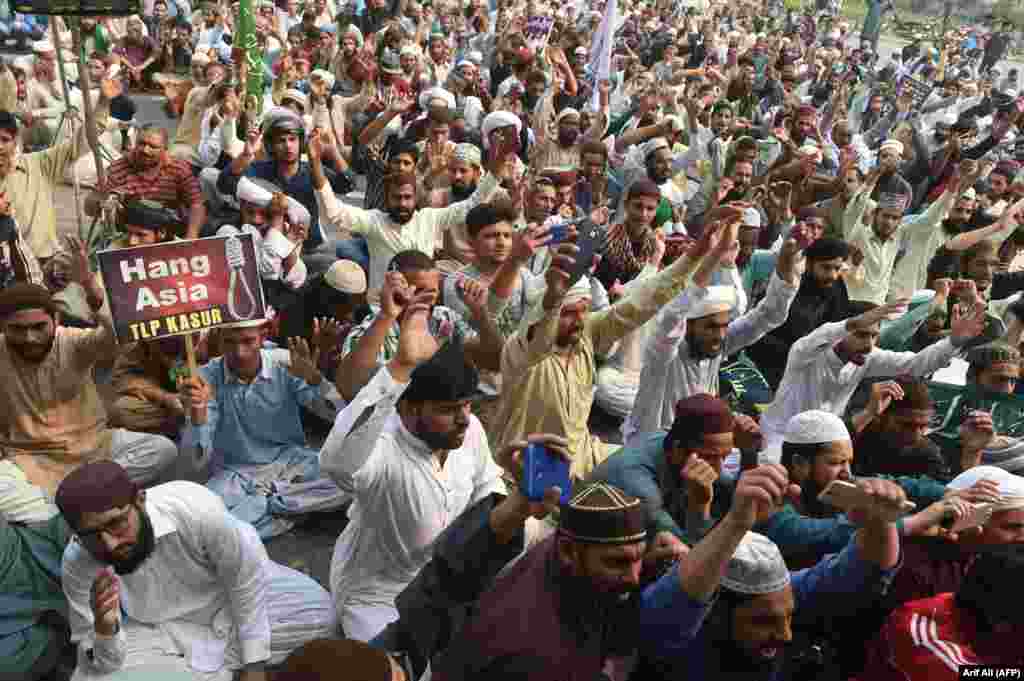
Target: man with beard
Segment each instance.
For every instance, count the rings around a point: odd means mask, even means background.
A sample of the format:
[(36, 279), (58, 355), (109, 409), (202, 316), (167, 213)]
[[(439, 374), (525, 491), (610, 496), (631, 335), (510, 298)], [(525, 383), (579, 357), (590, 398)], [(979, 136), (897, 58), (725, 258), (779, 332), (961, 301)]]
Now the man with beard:
[[(491, 442), (502, 443), (520, 440), (525, 435), (536, 432), (552, 432), (568, 439), (573, 457), (571, 475), (582, 479), (611, 452), (611, 448), (590, 432), (587, 422), (593, 400), (596, 375), (594, 354), (607, 354), (613, 344), (655, 316), (661, 308), (683, 290), (690, 276), (705, 257), (727, 239), (720, 234), (727, 229), (724, 219), (685, 255), (626, 294), (611, 307), (591, 312), (592, 291), (588, 276), (581, 276), (573, 283), (568, 273), (574, 264), (577, 247), (571, 243), (563, 243), (552, 250), (551, 264), (546, 271), (547, 289), (541, 306), (534, 308), (515, 335), (506, 342), (501, 358), (502, 394)], [(739, 220), (738, 210), (727, 219)]]
[[(438, 190), (431, 193), (430, 206), (443, 207), (468, 199), (475, 192), (482, 173), (482, 153), (476, 145), (464, 142), (456, 145), (448, 163), (447, 174), (450, 179), (450, 184), (445, 190)], [(444, 254), (454, 262), (444, 269), (449, 270), (471, 263), (474, 258), (473, 238), (467, 232), (465, 224), (454, 224), (444, 235)]]
[(340, 414), (320, 453), (321, 466), (340, 486), (354, 497), (350, 522), (336, 544), (331, 567), (331, 587), (346, 637), (365, 641), (374, 637), (399, 616), (394, 603), (398, 594), (428, 562), (436, 536), (464, 510), (486, 496), (503, 490), (500, 468), (494, 463), (484, 430), (469, 408), (479, 393), (477, 370), (468, 362), (458, 341), (442, 348), (429, 327), (432, 296), (404, 291), (400, 308), (388, 290), (387, 309), (398, 307), (401, 327), (398, 350)]
[[(41, 521), (53, 515), (52, 494), (61, 478), (78, 464), (99, 457), (122, 461), (134, 479), (144, 483), (155, 479), (178, 455), (174, 443), (164, 437), (108, 428), (105, 410), (91, 375), (96, 362), (111, 359), (117, 348), (110, 318), (98, 314), (99, 328), (77, 331), (57, 324), (55, 303), (46, 289), (34, 284), (18, 283), (0, 292), (0, 317), (3, 327), (3, 342), (0, 346), (0, 363), (7, 378), (7, 389), (1, 393), (0, 412), (7, 415), (0, 424), (0, 444), (6, 453), (0, 469), (0, 514), (13, 521)], [(84, 288), (92, 312), (100, 310), (104, 301), (103, 289), (89, 269), (85, 248), (80, 240), (69, 238), (69, 248), (75, 255), (70, 278), (74, 287)]]
[(280, 663), (295, 648), (310, 640), (333, 634), (338, 623), (329, 594), (310, 577), (270, 561), (254, 528), (232, 516), (214, 494), (197, 484), (180, 480), (141, 491), (119, 464), (112, 462), (89, 463), (70, 474), (57, 489), (56, 504), (77, 538), (65, 550), (61, 569), (64, 592), (69, 602), (71, 638), (80, 648), (75, 680), (111, 678), (123, 669), (133, 676), (172, 669), (209, 681), (225, 681), (236, 677), (242, 681), (265, 681), (265, 665)]
[(433, 256), (438, 242), (452, 226), (464, 222), (467, 212), (476, 205), (489, 199), (498, 186), (497, 172), (504, 164), (509, 144), (491, 142), (487, 172), (479, 183), (475, 192), (467, 199), (443, 208), (417, 208), (418, 177), (413, 174), (389, 175), (386, 180), (386, 209), (367, 210), (353, 207), (338, 200), (324, 173), (322, 159), (322, 143), (317, 130), (310, 137), (309, 158), (317, 204), (325, 222), (339, 230), (339, 237), (346, 238), (355, 235), (365, 235), (369, 254), (368, 280), (370, 301), (376, 300), (385, 276), (387, 264), (399, 252), (411, 249), (421, 251), (429, 256)]
[(777, 681), (784, 678), (783, 666), (793, 635), (793, 615), (808, 617), (828, 610), (837, 597), (859, 597), (884, 590), (895, 574), (900, 558), (900, 534), (885, 515), (906, 498), (899, 487), (885, 480), (869, 480), (863, 487), (870, 502), (850, 512), (860, 531), (840, 551), (805, 570), (789, 571), (778, 548), (770, 539), (749, 530), (773, 512), (793, 489), (784, 468), (769, 464), (744, 472), (738, 483), (732, 507), (722, 521), (680, 561), (677, 580), (664, 577), (643, 593), (658, 607), (641, 607), (639, 632), (641, 667), (634, 673), (645, 679), (743, 679), (749, 681)]
[(849, 256), (849, 246), (839, 239), (821, 238), (813, 242), (804, 252), (806, 266), (795, 298), (789, 309), (789, 315), (782, 325), (772, 330), (759, 341), (748, 348), (748, 354), (772, 388), (777, 388), (782, 379), (785, 368), (785, 357), (793, 343), (819, 327), (824, 323), (839, 321), (847, 317), (849, 300), (845, 283), (841, 275)]
[(98, 194), (86, 200), (86, 213), (94, 216), (98, 214), (104, 197), (113, 194), (154, 201), (176, 211), (183, 217), (187, 215), (185, 238), (192, 239), (198, 238), (207, 214), (202, 192), (189, 162), (172, 157), (167, 151), (168, 135), (167, 130), (155, 124), (148, 124), (138, 130), (134, 149), (110, 165), (107, 170), (106, 181), (98, 190)]
[(858, 475), (887, 475), (926, 476), (936, 480), (949, 480), (949, 467), (938, 446), (927, 437), (935, 413), (934, 406), (925, 381), (907, 378), (881, 381), (871, 384), (869, 401), (864, 409), (852, 415), (850, 421), (854, 438), (855, 464), (854, 469)]
[(734, 286), (710, 286), (711, 276), (737, 247), (738, 222), (734, 222), (695, 272), (692, 284), (660, 314), (646, 346), (639, 391), (632, 411), (622, 427), (628, 445), (646, 434), (670, 428), (674, 417), (673, 407), (683, 397), (701, 393), (719, 395), (719, 372), (724, 359), (755, 343), (771, 330), (784, 323), (797, 291), (802, 232), (798, 230), (783, 244), (765, 299), (740, 317), (731, 318), (737, 300)]
[(675, 406), (675, 419), (667, 433), (648, 434), (639, 444), (623, 448), (614, 453), (594, 470), (590, 480), (602, 480), (642, 499), (647, 506), (649, 535), (657, 543), (668, 546), (682, 540), (692, 545), (705, 536), (712, 526), (725, 515), (732, 501), (735, 479), (723, 472), (723, 464), (735, 447), (756, 456), (758, 428), (750, 417), (733, 414), (725, 401), (705, 394), (698, 394), (681, 399)]
[[(591, 141), (598, 141), (606, 128), (608, 99), (610, 90), (610, 83), (604, 80), (599, 86), (601, 101), (601, 112), (591, 117), (592, 121), (588, 130), (582, 130), (580, 112), (570, 107), (563, 108), (556, 115), (553, 108), (554, 91), (545, 97), (533, 119), (533, 127), (537, 140), (530, 153), (530, 166), (536, 170), (554, 166), (566, 166), (579, 167), (582, 144)], [(549, 123), (554, 120), (553, 128)]]
[[(52, 257), (58, 249), (56, 215), (55, 185), (62, 181), (68, 167), (88, 150), (84, 126), (69, 140), (39, 152), (23, 153), (20, 126), (12, 112), (0, 111), (0, 191), (11, 203), (12, 213), (18, 225), (25, 231), (24, 236), (33, 254), (41, 261)], [(109, 116), (109, 102), (121, 93), (120, 86), (113, 81), (105, 80), (101, 84), (96, 113), (98, 127), (104, 127)]]

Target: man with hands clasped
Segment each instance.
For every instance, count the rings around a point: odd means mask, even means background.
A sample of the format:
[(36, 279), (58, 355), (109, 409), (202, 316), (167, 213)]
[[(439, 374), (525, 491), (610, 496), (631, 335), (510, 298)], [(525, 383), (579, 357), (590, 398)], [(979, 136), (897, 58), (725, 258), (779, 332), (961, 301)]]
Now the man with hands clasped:
[(211, 477), (206, 486), (220, 496), (233, 515), (254, 525), (264, 539), (289, 531), (300, 514), (337, 508), (348, 499), (329, 479), (321, 477), (317, 452), (307, 446), (301, 418), (301, 406), (327, 421), (333, 421), (341, 399), (333, 385), (318, 369), (320, 341), (315, 337), (311, 346), (305, 339), (291, 338), (288, 350), (263, 348), (267, 321), (257, 320), (220, 328), (223, 354), (201, 368), (198, 375), (183, 381), (183, 395), (190, 421), (182, 433), (182, 450), (191, 452), (198, 447), (201, 460), (209, 459)]

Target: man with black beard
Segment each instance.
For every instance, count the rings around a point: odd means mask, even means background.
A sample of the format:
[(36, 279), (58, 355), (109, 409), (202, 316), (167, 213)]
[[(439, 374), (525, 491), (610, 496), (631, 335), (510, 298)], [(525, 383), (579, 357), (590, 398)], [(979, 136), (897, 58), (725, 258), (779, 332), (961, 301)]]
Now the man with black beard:
[[(679, 400), (690, 395), (704, 393), (719, 394), (719, 370), (724, 359), (751, 345), (785, 321), (797, 291), (797, 265), (801, 258), (803, 231), (797, 227), (783, 245), (765, 297), (759, 304), (735, 319), (736, 291), (732, 286), (710, 286), (711, 274), (738, 251), (738, 228), (743, 214), (741, 209), (727, 206), (730, 210), (740, 211), (730, 228), (695, 272), (691, 285), (662, 311), (647, 343), (637, 396), (631, 413), (622, 426), (627, 445), (632, 446), (645, 434), (669, 429), (675, 418), (674, 407)], [(685, 324), (685, 335), (678, 332)]]
[(871, 385), (869, 400), (864, 409), (854, 414), (850, 420), (854, 437), (855, 463), (854, 468), (859, 475), (894, 475), (927, 476), (937, 480), (947, 480), (951, 478), (949, 465), (944, 459), (938, 446), (927, 437), (935, 412), (927, 385), (924, 381), (908, 378), (896, 380), (884, 380)]
[(833, 604), (836, 597), (857, 598), (884, 589), (891, 580), (900, 562), (900, 533), (885, 514), (906, 499), (902, 489), (887, 480), (869, 480), (863, 487), (870, 502), (850, 511), (850, 518), (860, 529), (837, 555), (830, 556), (808, 569), (790, 572), (777, 546), (765, 536), (749, 531), (776, 510), (793, 488), (786, 470), (777, 464), (766, 464), (742, 473), (731, 509), (719, 524), (680, 561), (677, 580), (670, 582), (664, 577), (648, 590), (659, 607), (641, 607), (639, 632), (641, 668), (634, 672), (634, 679), (729, 679), (733, 681), (778, 681), (786, 677), (784, 666), (793, 636), (794, 615), (802, 617), (819, 613)]
[(500, 470), (493, 459), (483, 427), (470, 410), (472, 401), (480, 395), (478, 370), (466, 358), (461, 343), (451, 342), (442, 347), (429, 326), (434, 292), (415, 294), (409, 289), (391, 291), (389, 283), (384, 302), (389, 311), (396, 306), (401, 326), (396, 353), (353, 398), (338, 418), (321, 451), (321, 468), (353, 497), (349, 523), (336, 544), (331, 566), (331, 587), (347, 638), (369, 641), (399, 617), (394, 600), (430, 560), (435, 539), (444, 528), (470, 506), (494, 492), (504, 491)]
[(789, 348), (794, 342), (825, 323), (842, 320), (848, 316), (849, 300), (845, 283), (840, 275), (849, 256), (849, 246), (842, 240), (830, 238), (819, 238), (805, 250), (806, 265), (795, 300), (789, 309), (789, 315), (784, 323), (771, 331), (748, 349), (748, 354), (760, 370), (771, 387), (775, 390), (781, 381)]
[(334, 634), (338, 620), (329, 594), (310, 577), (270, 561), (253, 527), (231, 515), (216, 496), (200, 485), (180, 480), (141, 491), (116, 462), (97, 462), (83, 465), (60, 483), (55, 502), (77, 538), (64, 551), (62, 566), (63, 589), (68, 601), (72, 641), (79, 644), (79, 658), (74, 680), (104, 679), (124, 670), (139, 678), (149, 670), (176, 671), (209, 681), (226, 681), (239, 672), (238, 681), (265, 681), (264, 665), (280, 663), (293, 649), (310, 640)]
[[(769, 456), (780, 456), (792, 482), (799, 486), (799, 494), (791, 495), (779, 510), (759, 524), (756, 529), (774, 541), (790, 565), (811, 565), (828, 554), (841, 551), (857, 530), (856, 523), (840, 510), (821, 501), (818, 497), (829, 484), (837, 480), (853, 483), (865, 489), (881, 477), (855, 477), (852, 472), (854, 456), (853, 444), (846, 426), (838, 416), (821, 410), (810, 410), (796, 415), (789, 420), (781, 443), (781, 454), (773, 451)], [(922, 509), (942, 499), (945, 493), (945, 485), (928, 478), (894, 477), (886, 480), (897, 485)], [(924, 510), (900, 520), (903, 535), (916, 535), (934, 525), (934, 518)]]

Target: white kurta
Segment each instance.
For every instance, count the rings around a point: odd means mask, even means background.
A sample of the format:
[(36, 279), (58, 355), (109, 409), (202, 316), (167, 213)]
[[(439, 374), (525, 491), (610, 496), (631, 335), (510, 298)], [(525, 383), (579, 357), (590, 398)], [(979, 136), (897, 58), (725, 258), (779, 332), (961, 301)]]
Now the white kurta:
[(669, 429), (673, 422), (676, 401), (688, 396), (701, 393), (719, 394), (719, 371), (723, 359), (755, 343), (765, 335), (785, 322), (798, 289), (779, 278), (777, 273), (773, 273), (764, 299), (751, 310), (729, 324), (721, 353), (714, 358), (696, 358), (691, 356), (686, 340), (686, 314), (708, 294), (707, 288), (692, 286), (688, 288), (659, 314), (654, 331), (647, 343), (639, 390), (631, 413), (623, 425), (623, 433), (627, 442), (636, 435)]
[(890, 377), (904, 375), (925, 376), (947, 365), (958, 351), (947, 338), (942, 340), (917, 353), (888, 351), (876, 348), (868, 355), (863, 366), (845, 362), (835, 353), (834, 346), (847, 335), (846, 320), (822, 325), (816, 330), (797, 341), (790, 349), (784, 376), (773, 400), (759, 421), (767, 450), (775, 452), (768, 457), (778, 463), (776, 447), (781, 441), (788, 421), (794, 415), (813, 409), (828, 411), (841, 417), (845, 411), (851, 397), (863, 379), (874, 377)]
[(111, 638), (96, 636), (89, 595), (95, 577), (104, 567), (77, 540), (67, 544), (62, 563), (63, 588), (69, 602), (72, 641), (78, 642), (80, 654), (75, 679), (99, 678), (121, 669), (144, 669), (176, 664), (201, 679), (231, 679), (231, 670), (256, 662), (278, 663), (302, 643), (333, 634), (337, 622), (328, 593), (310, 578), (270, 561), (262, 542), (253, 527), (232, 517), (218, 497), (201, 485), (179, 480), (147, 489), (146, 510), (152, 522), (156, 542), (153, 554), (133, 573), (120, 576), (122, 620), (119, 632)]
[(398, 617), (393, 601), (431, 559), (435, 538), (465, 509), (493, 492), (505, 493), (500, 469), (493, 460), (484, 429), (473, 415), (462, 447), (449, 452), (443, 468), (429, 447), (404, 427), (395, 406), (408, 384), (395, 382), (385, 365), (338, 416), (320, 454), (321, 470), (332, 477), (341, 489), (353, 495), (349, 523), (336, 544), (330, 571), (331, 588), (346, 636), (368, 641)]

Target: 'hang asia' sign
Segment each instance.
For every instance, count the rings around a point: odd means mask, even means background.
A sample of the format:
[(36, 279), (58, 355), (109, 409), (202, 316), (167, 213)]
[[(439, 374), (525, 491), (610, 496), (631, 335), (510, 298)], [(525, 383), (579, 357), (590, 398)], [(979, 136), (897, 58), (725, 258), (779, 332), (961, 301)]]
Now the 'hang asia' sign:
[(98, 256), (118, 340), (126, 343), (197, 332), (216, 326), (263, 318), (267, 314), (258, 270), (254, 243), (251, 234), (169, 242), (159, 244), (102, 251)]

